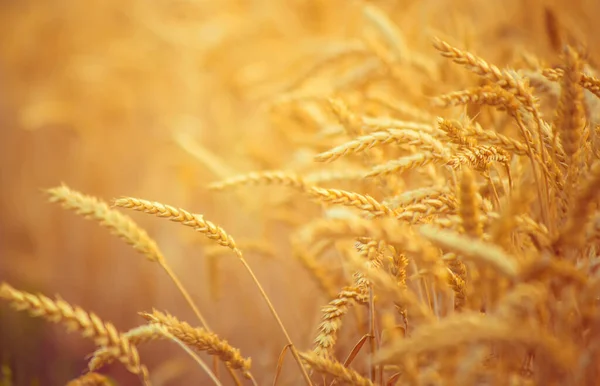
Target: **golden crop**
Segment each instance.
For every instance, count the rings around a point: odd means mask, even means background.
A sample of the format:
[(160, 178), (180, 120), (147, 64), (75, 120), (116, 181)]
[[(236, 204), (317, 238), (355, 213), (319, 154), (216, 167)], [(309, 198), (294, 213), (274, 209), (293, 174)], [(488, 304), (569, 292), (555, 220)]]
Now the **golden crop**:
[[(0, 113), (0, 150), (2, 191), (0, 233), (0, 351), (0, 386), (37, 384), (100, 385), (120, 384), (169, 385), (207, 384), (226, 385), (595, 385), (600, 361), (600, 211), (600, 85), (595, 48), (600, 30), (591, 19), (600, 6), (585, 1), (546, 1), (272, 0), (54, 1), (32, 0), (4, 5), (0, 17)], [(35, 323), (36, 318), (57, 324), (63, 329)], [(132, 248), (148, 260), (133, 258)]]

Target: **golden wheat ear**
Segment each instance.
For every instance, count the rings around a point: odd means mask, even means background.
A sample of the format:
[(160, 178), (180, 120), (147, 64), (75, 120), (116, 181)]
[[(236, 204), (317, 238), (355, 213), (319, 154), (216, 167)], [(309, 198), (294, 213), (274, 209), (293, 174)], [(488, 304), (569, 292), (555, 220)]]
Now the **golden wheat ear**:
[(301, 358), (309, 365), (317, 371), (323, 374), (331, 375), (336, 380), (343, 384), (348, 384), (358, 386), (373, 386), (374, 384), (369, 380), (353, 370), (345, 367), (342, 363), (332, 359), (326, 358), (313, 352), (309, 352), (305, 353), (300, 353)]
[(235, 369), (240, 370), (245, 378), (252, 379), (250, 371), (251, 367), (251, 359), (242, 357), (240, 351), (232, 346), (227, 342), (219, 338), (216, 334), (207, 331), (201, 328), (195, 328), (184, 322), (169, 314), (153, 310), (153, 313), (141, 313), (141, 315), (153, 325), (162, 327), (169, 333), (180, 340), (189, 347), (197, 351), (201, 352), (205, 351), (209, 354), (217, 357), (229, 367)]
[(238, 187), (244, 185), (267, 185), (265, 186), (276, 185), (285, 186), (297, 189), (303, 192), (306, 184), (301, 177), (289, 171), (282, 170), (276, 171), (253, 172), (246, 174), (236, 176), (212, 183), (209, 185), (209, 189), (214, 190), (225, 190), (225, 189)]
[(65, 386), (112, 386), (115, 384), (110, 381), (107, 377), (101, 374), (94, 372), (90, 372), (85, 374), (84, 374), (79, 377), (68, 382)]
[(93, 340), (96, 345), (105, 347), (116, 358), (132, 373), (140, 376), (145, 385), (150, 385), (149, 377), (147, 368), (140, 363), (138, 351), (123, 334), (119, 333), (111, 323), (102, 321), (96, 314), (87, 312), (77, 306), (73, 306), (61, 299), (53, 300), (41, 294), (32, 294), (18, 290), (3, 282), (0, 286), (0, 298), (5, 299), (18, 311), (26, 311), (33, 317), (39, 317), (53, 323), (62, 323), (70, 331), (77, 331), (84, 337)]

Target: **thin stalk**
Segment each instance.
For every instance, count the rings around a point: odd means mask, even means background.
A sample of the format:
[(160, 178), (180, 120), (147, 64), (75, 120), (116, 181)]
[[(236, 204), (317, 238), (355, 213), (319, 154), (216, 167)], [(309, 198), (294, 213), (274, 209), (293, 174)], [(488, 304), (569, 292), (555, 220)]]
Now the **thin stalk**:
[(492, 188), (493, 194), (494, 192), (494, 197), (496, 205), (497, 210), (499, 210), (501, 205), (500, 202), (500, 198), (496, 187), (494, 183), (488, 170), (484, 175), (484, 176), (488, 181)]
[[(212, 331), (206, 320), (203, 316), (187, 291), (177, 276), (172, 270), (168, 264), (164, 261), (159, 261), (159, 263), (164, 270), (174, 283), (189, 305), (201, 323), (202, 327), (209, 332), (213, 332)], [(227, 367), (227, 369), (234, 381), (236, 386), (241, 386), (241, 383), (235, 373), (233, 369)], [(219, 362), (217, 357), (213, 357), (213, 370), (217, 378), (219, 373)]]
[(420, 302), (423, 303), (425, 302), (423, 291), (422, 283), (420, 279), (421, 277), (421, 273), (420, 275), (419, 270), (415, 260), (411, 258), (411, 264), (414, 271), (414, 275), (412, 275), (416, 280), (417, 281), (416, 285), (418, 297)]
[(374, 293), (372, 285), (369, 288), (369, 327), (371, 356), (369, 357), (370, 377), (371, 381), (375, 383), (376, 381), (376, 367), (373, 362), (373, 358), (375, 357), (377, 350), (375, 336), (375, 312), (374, 297)]
[(433, 306), (431, 296), (427, 282), (425, 277), (422, 277), (421, 279), (421, 283), (424, 289), (425, 289), (425, 293), (427, 298), (427, 303), (431, 311), (433, 311)]
[(164, 329), (161, 328), (161, 333), (176, 343), (192, 357), (208, 375), (214, 383), (215, 385), (219, 386), (223, 386), (222, 384), (212, 371), (210, 369), (208, 365), (185, 344), (177, 338), (172, 335)]
[(250, 374), (248, 374), (249, 378), (249, 379), (251, 382), (253, 386), (258, 386), (258, 385), (254, 377)]
[[(539, 150), (541, 155), (542, 161), (542, 165), (549, 165), (546, 157), (547, 151), (544, 143), (542, 129), (542, 124), (541, 119), (537, 111), (533, 105), (533, 117), (536, 123), (539, 145)], [(541, 207), (546, 208), (550, 202), (550, 192), (548, 178), (544, 177), (544, 181), (545, 193), (546, 202)], [(549, 215), (550, 214), (546, 213), (546, 226), (550, 226), (549, 221)]]
[(209, 331), (211, 330), (206, 320), (200, 312), (191, 297), (178, 278), (167, 263), (161, 260), (160, 264), (161, 266), (174, 283), (185, 299), (186, 301), (192, 309), (194, 313), (200, 321), (203, 328)]
[[(530, 160), (532, 167), (532, 174), (533, 174), (535, 183), (540, 199), (545, 196), (542, 193), (542, 187), (540, 184), (535, 160), (534, 159), (534, 153), (529, 139), (528, 132), (522, 119), (518, 111), (515, 116), (519, 128), (528, 148), (528, 156)], [(549, 222), (549, 217), (546, 205), (541, 205), (541, 212), (544, 224), (545, 225), (550, 228), (552, 226)], [(547, 178), (545, 178), (545, 183), (547, 186)], [(539, 140), (542, 140), (541, 136)], [(547, 189), (547, 195), (549, 192)]]
[(305, 380), (308, 385), (313, 386), (313, 384), (305, 368), (291, 339), (280, 318), (270, 300), (256, 276), (239, 249), (234, 249), (235, 252), (251, 277), (260, 291), (262, 296), (266, 302), (272, 314), (276, 320), (283, 333), (286, 338), (290, 348), (290, 350), (300, 368), (302, 374)]
[[(213, 363), (213, 370), (217, 378), (220, 379), (219, 362), (219, 361), (218, 357), (214, 356), (212, 357)], [(230, 373), (234, 379), (234, 383), (235, 381), (236, 385), (239, 385), (239, 381), (238, 381), (236, 376), (234, 372), (232, 371), (230, 371)]]

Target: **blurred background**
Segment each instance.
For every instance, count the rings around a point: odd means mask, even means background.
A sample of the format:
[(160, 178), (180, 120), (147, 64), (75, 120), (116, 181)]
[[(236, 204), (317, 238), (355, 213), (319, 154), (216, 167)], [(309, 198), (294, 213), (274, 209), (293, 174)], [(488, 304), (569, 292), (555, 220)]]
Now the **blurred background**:
[[(156, 0), (108, 0), (92, 2), (73, 0), (0, 1), (0, 280), (24, 290), (62, 296), (67, 301), (94, 312), (123, 331), (142, 323), (138, 311), (166, 310), (194, 325), (197, 321), (164, 273), (102, 227), (48, 202), (43, 190), (62, 184), (108, 201), (125, 194), (182, 207), (221, 225), (247, 250), (246, 255), (299, 348), (310, 349), (323, 305), (329, 302), (290, 252), (289, 233), (296, 225), (319, 215), (318, 207), (302, 199), (292, 199), (284, 188), (242, 188), (231, 194), (207, 191), (208, 183), (253, 170), (285, 169), (317, 172), (321, 166), (311, 164), (315, 150), (305, 133), (313, 130), (283, 105), (275, 107), (268, 102), (309, 82), (301, 76), (324, 54), (346, 43), (360, 40), (364, 29), (360, 0)], [(436, 63), (442, 61), (429, 44), (432, 33), (449, 39), (499, 65), (523, 61), (527, 53), (553, 64), (557, 48), (552, 38), (552, 23), (558, 23), (574, 39), (593, 48), (600, 30), (591, 16), (600, 14), (600, 2), (593, 0), (517, 0), (497, 1), (467, 0), (369, 1), (382, 9), (404, 34), (408, 46)], [(253, 359), (253, 373), (261, 385), (272, 382), (279, 353), (286, 343), (253, 284), (233, 254), (215, 249), (192, 230), (141, 213), (127, 213), (153, 236), (216, 332)], [(94, 349), (89, 341), (0, 304), (0, 364), (11, 369), (15, 385), (62, 385), (86, 368), (85, 356)], [(140, 351), (157, 385), (205, 384), (205, 377), (186, 355), (167, 341), (145, 345)], [(425, 82), (398, 92), (403, 99), (424, 107), (432, 85)], [(280, 385), (302, 384), (291, 357), (286, 360)], [(325, 91), (340, 78), (336, 71), (323, 69), (313, 86)], [(116, 363), (102, 370), (127, 385), (138, 381)], [(597, 63), (599, 51), (589, 50), (589, 63)]]

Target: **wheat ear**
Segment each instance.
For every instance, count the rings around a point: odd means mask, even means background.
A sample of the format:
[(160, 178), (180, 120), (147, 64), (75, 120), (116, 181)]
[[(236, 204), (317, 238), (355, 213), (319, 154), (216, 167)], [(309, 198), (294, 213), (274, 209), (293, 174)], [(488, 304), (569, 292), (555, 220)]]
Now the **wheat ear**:
[(267, 171), (263, 172), (252, 172), (248, 174), (236, 176), (210, 184), (208, 189), (215, 190), (224, 190), (228, 188), (233, 188), (242, 185), (279, 185), (286, 186), (302, 190), (304, 189), (305, 183), (302, 178), (289, 171)]
[(53, 300), (41, 294), (33, 294), (17, 290), (6, 283), (1, 283), (0, 288), (0, 297), (9, 301), (14, 308), (20, 311), (28, 311), (31, 316), (43, 318), (53, 323), (63, 323), (71, 331), (79, 331), (83, 337), (92, 339), (96, 345), (105, 347), (132, 373), (140, 376), (145, 385), (150, 385), (149, 377), (147, 368), (140, 363), (138, 351), (123, 334), (119, 333), (111, 323), (105, 322), (93, 313), (88, 313), (77, 306), (73, 306), (61, 299)]
[(597, 199), (598, 191), (600, 187), (600, 161), (597, 161), (592, 167), (585, 184), (573, 202), (572, 206), (566, 226), (561, 231), (555, 243), (556, 247), (571, 246), (579, 246), (584, 240), (584, 234), (583, 230), (589, 221), (593, 206)]
[[(579, 77), (579, 83), (581, 86), (600, 98), (600, 79), (581, 73)], [(541, 74), (549, 80), (554, 81), (559, 81), (564, 75), (564, 70), (560, 69), (544, 69)]]
[(483, 145), (479, 146), (467, 148), (466, 147), (462, 149), (450, 158), (447, 165), (455, 169), (464, 164), (470, 165), (477, 170), (483, 172), (487, 172), (492, 162), (498, 162), (503, 164), (507, 164), (510, 158), (510, 154), (501, 148), (491, 145)]
[(184, 210), (156, 202), (134, 198), (128, 197), (115, 200), (114, 205), (121, 207), (128, 208), (150, 214), (154, 214), (159, 217), (167, 218), (173, 221), (192, 228), (197, 231), (204, 234), (209, 238), (221, 245), (230, 248), (234, 251), (257, 286), (288, 342), (291, 351), (299, 366), (305, 381), (312, 386), (312, 382), (298, 355), (297, 350), (294, 345), (278, 314), (255, 274), (243, 256), (242, 252), (238, 249), (233, 238), (221, 228), (211, 222), (204, 219), (203, 216), (192, 214)]
[(123, 197), (114, 201), (115, 206), (129, 209), (155, 215), (158, 217), (167, 218), (172, 221), (180, 223), (183, 225), (194, 228), (198, 232), (202, 233), (207, 237), (215, 241), (220, 245), (231, 248), (233, 250), (237, 249), (234, 239), (230, 236), (221, 228), (209, 221), (206, 221), (201, 215), (193, 214), (183, 209), (160, 203), (131, 197)]
[(391, 363), (411, 355), (431, 352), (435, 352), (450, 348), (454, 348), (486, 342), (503, 342), (534, 347), (547, 354), (556, 366), (566, 369), (573, 365), (574, 349), (569, 343), (560, 341), (546, 332), (531, 328), (526, 328), (508, 320), (502, 319), (496, 316), (484, 316), (473, 313), (466, 313), (446, 318), (442, 321), (422, 327), (408, 339), (398, 340), (389, 347), (380, 351), (376, 359), (379, 363)]
[[(469, 70), (478, 75), (494, 82), (503, 89), (513, 94), (517, 100), (521, 103), (523, 110), (531, 115), (536, 127), (539, 140), (539, 147), (538, 151), (541, 156), (543, 166), (549, 164), (547, 157), (547, 150), (543, 146), (551, 140), (547, 132), (544, 132), (544, 123), (540, 116), (538, 105), (538, 100), (533, 96), (531, 88), (525, 80), (518, 74), (514, 71), (506, 70), (501, 70), (496, 66), (489, 64), (483, 59), (472, 54), (472, 53), (456, 48), (436, 37), (433, 40), (434, 47), (445, 57), (460, 65), (464, 66)], [(521, 114), (515, 114), (520, 129), (524, 137), (529, 148), (529, 153), (537, 188), (540, 196), (546, 199), (546, 204), (550, 203), (549, 193), (548, 180), (544, 178), (545, 195), (538, 180), (536, 164), (530, 142), (529, 133), (521, 119)], [(549, 205), (542, 205), (542, 215), (546, 223), (548, 223), (549, 214), (546, 208)]]
[(314, 369), (321, 373), (330, 375), (342, 383), (358, 386), (375, 386), (372, 382), (355, 371), (346, 367), (342, 364), (338, 362), (321, 356), (313, 352), (300, 353), (301, 358), (309, 364)]
[(342, 317), (347, 313), (348, 309), (354, 302), (362, 304), (366, 304), (368, 300), (368, 296), (364, 288), (350, 287), (342, 289), (336, 298), (332, 300), (329, 304), (322, 309), (323, 314), (321, 323), (319, 327), (319, 332), (315, 342), (314, 352), (319, 355), (327, 357), (331, 356), (335, 344), (337, 340), (337, 334), (342, 324)]
[[(139, 332), (143, 335), (149, 336), (150, 335), (160, 336), (168, 339), (174, 342), (180, 346), (190, 357), (192, 357), (209, 376), (213, 382), (217, 386), (223, 386), (216, 375), (212, 372), (206, 363), (200, 358), (178, 337), (171, 333), (168, 328), (164, 326), (155, 324), (138, 327)], [(249, 378), (253, 381), (255, 380), (250, 376)], [(236, 382), (237, 384), (237, 379), (233, 378)], [(147, 330), (144, 332), (140, 331), (142, 330)], [(256, 386), (255, 382), (252, 383)]]
[(580, 60), (577, 54), (571, 47), (567, 47), (565, 54), (565, 69), (563, 73), (561, 88), (561, 96), (558, 104), (555, 128), (560, 135), (562, 144), (571, 168), (577, 167), (574, 164), (574, 157), (580, 147), (580, 143), (585, 123), (585, 114), (583, 104), (583, 90), (580, 84), (582, 62)]
[(307, 193), (311, 196), (322, 202), (332, 204), (338, 204), (346, 206), (358, 208), (367, 212), (374, 217), (387, 216), (392, 216), (395, 214), (393, 210), (382, 204), (369, 195), (363, 195), (353, 192), (335, 189), (331, 189), (316, 187), (311, 187), (307, 189)]
[(201, 328), (193, 328), (188, 323), (180, 321), (172, 315), (153, 310), (153, 313), (142, 313), (141, 315), (151, 323), (163, 327), (171, 334), (188, 346), (198, 351), (205, 351), (211, 355), (216, 356), (230, 367), (241, 371), (245, 377), (251, 378), (250, 370), (251, 366), (251, 360), (242, 357), (240, 352), (225, 341), (219, 338), (216, 334), (207, 331)]
[(509, 278), (515, 279), (518, 274), (518, 265), (514, 258), (508, 254), (496, 245), (449, 231), (440, 229), (430, 225), (423, 225), (420, 229), (421, 235), (439, 247), (461, 255), (465, 257), (488, 265), (495, 268), (499, 272)]
[[(165, 338), (163, 337), (165, 336), (152, 329), (148, 329), (146, 324), (134, 328), (128, 331), (123, 334), (129, 341), (133, 345), (137, 347), (139, 345), (153, 340)], [(89, 371), (97, 371), (102, 367), (109, 364), (116, 359), (111, 351), (105, 347), (101, 347), (91, 354), (91, 358), (88, 364)]]
[(434, 162), (439, 160), (443, 161), (447, 161), (447, 157), (446, 154), (439, 154), (426, 151), (424, 152), (418, 153), (402, 157), (398, 159), (389, 161), (383, 164), (375, 166), (365, 177), (369, 178), (381, 176), (386, 176), (392, 174), (401, 174), (408, 170), (414, 169)]
[(315, 160), (321, 162), (330, 162), (349, 154), (357, 154), (370, 149), (376, 146), (389, 144), (393, 143), (408, 146), (414, 145), (424, 150), (435, 151), (442, 154), (444, 151), (444, 146), (438, 139), (434, 138), (431, 134), (411, 129), (388, 129), (377, 131), (357, 138), (316, 156)]

